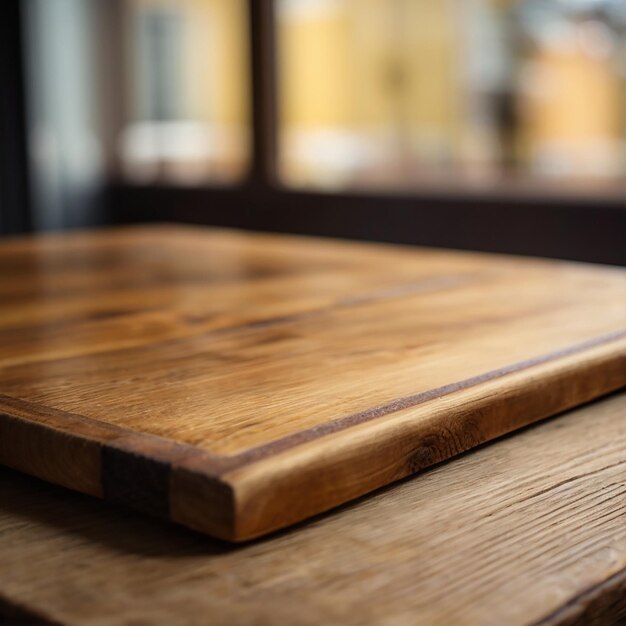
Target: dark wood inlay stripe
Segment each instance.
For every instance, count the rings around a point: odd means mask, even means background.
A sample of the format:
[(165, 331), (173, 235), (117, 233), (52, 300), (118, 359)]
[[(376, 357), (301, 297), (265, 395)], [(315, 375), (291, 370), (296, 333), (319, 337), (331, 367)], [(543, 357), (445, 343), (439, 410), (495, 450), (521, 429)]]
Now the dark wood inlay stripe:
[[(419, 405), (434, 399), (439, 398), (515, 373), (593, 348), (626, 337), (626, 329), (584, 341), (564, 349), (519, 362), (469, 378), (398, 399), (386, 404), (374, 407), (302, 430), (227, 458), (238, 461), (233, 466), (241, 466), (267, 457), (293, 447), (399, 411)], [(626, 370), (623, 383), (626, 384)]]
[(142, 455), (104, 445), (102, 449), (102, 481), (103, 497), (110, 501), (166, 519), (169, 519), (169, 488), (171, 464)]
[[(177, 442), (155, 435), (130, 431), (120, 426), (102, 422), (96, 419), (38, 405), (32, 402), (0, 394), (0, 408), (11, 408), (16, 417), (39, 416), (46, 418), (40, 424), (44, 427), (66, 430), (69, 423), (85, 436), (103, 440), (106, 458), (106, 472), (103, 466), (103, 481), (108, 471), (124, 474), (132, 479), (136, 476), (130, 468), (139, 466), (148, 485), (153, 479), (147, 475), (157, 475), (160, 471), (155, 467), (148, 469), (146, 462), (153, 458), (155, 463), (176, 465), (182, 461), (193, 459), (196, 469), (201, 465), (203, 472), (218, 477), (225, 473), (317, 439), (453, 393), (471, 388), (490, 381), (621, 339), (626, 338), (626, 328), (578, 343), (567, 348), (522, 361), (466, 379), (397, 399), (391, 402), (338, 418), (286, 436), (230, 456), (218, 455), (191, 445)], [(120, 466), (119, 458), (126, 456), (130, 458)], [(130, 494), (123, 494), (120, 499), (129, 500)], [(626, 369), (623, 384), (626, 384)], [(114, 493), (107, 487), (108, 494)], [(116, 444), (123, 441), (122, 446)]]

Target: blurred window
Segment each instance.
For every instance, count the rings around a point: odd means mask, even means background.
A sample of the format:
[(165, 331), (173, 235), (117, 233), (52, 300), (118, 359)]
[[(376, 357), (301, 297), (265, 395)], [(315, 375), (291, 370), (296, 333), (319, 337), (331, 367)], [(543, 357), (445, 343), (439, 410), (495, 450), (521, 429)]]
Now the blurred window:
[(620, 0), (276, 0), (279, 100), (279, 171), (282, 181), (289, 186), (328, 188), (416, 188), (431, 184), (490, 185), (576, 181), (583, 183), (623, 179), (626, 169), (626, 1)]
[(123, 175), (131, 181), (180, 183), (234, 182), (243, 178), (248, 171), (250, 156), (250, 84), (247, 12), (246, 0), (123, 0), (123, 16), (127, 62), (125, 120), (119, 139), (119, 153)]

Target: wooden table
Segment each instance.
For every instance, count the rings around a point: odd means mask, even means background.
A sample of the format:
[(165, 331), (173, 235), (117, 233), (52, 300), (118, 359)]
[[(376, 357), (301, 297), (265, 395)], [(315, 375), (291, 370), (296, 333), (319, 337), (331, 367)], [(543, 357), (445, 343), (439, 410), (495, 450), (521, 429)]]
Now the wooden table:
[(9, 623), (27, 619), (88, 626), (162, 624), (204, 625), (275, 624), (494, 625), (614, 625), (626, 619), (626, 394), (616, 395), (534, 426), (298, 526), (244, 546), (231, 545), (41, 482), (10, 470), (0, 470), (0, 610)]

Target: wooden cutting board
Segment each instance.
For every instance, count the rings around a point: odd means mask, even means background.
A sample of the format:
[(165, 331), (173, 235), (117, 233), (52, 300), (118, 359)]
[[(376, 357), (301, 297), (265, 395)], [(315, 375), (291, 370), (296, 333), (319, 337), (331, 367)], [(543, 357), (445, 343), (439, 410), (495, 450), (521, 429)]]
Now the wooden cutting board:
[(6, 241), (0, 245), (0, 462), (66, 487), (128, 505), (231, 541), (250, 539), (319, 513), (517, 428), (626, 385), (626, 272), (620, 269), (490, 255), (418, 249), (180, 227), (147, 227)]

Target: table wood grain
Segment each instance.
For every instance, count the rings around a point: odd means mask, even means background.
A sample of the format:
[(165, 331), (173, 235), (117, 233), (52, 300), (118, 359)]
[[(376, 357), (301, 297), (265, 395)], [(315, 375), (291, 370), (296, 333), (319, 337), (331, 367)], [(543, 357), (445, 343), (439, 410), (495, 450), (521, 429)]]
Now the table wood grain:
[(512, 430), (626, 385), (626, 272), (613, 268), (489, 255), (362, 244), (185, 227), (142, 227), (15, 240), (0, 244), (0, 462), (64, 486), (131, 506), (229, 540), (250, 539), (326, 510)]
[(128, 511), (2, 468), (0, 474), (0, 616), (80, 626), (137, 626), (145, 624), (216, 625), (327, 625), (460, 626), (607, 626), (623, 623), (626, 618), (626, 394), (615, 395), (528, 428), (288, 530), (244, 545), (233, 545)]

